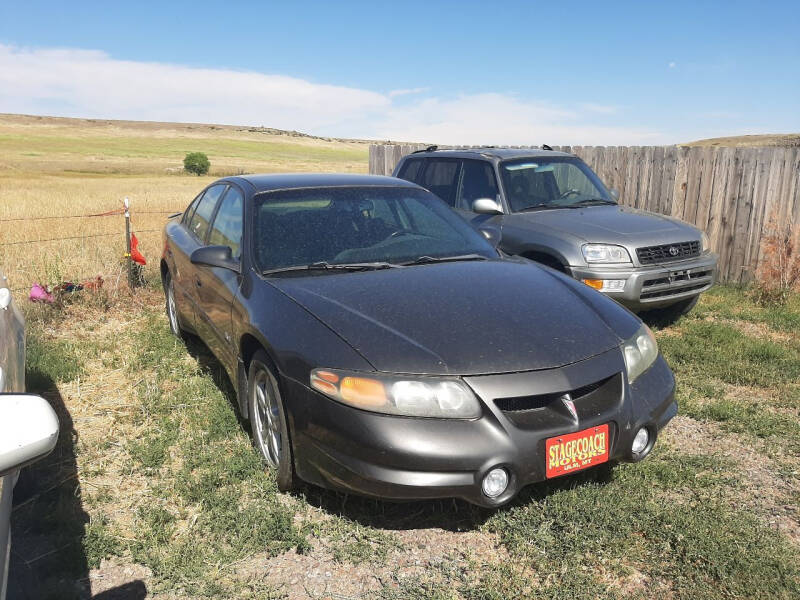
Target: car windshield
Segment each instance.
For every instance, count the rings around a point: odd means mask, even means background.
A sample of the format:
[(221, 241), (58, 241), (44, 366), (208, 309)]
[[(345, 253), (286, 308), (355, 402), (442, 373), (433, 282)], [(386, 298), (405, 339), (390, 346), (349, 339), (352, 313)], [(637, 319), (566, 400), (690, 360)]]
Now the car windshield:
[(570, 208), (598, 204), (616, 204), (605, 187), (593, 171), (582, 161), (572, 158), (543, 158), (537, 157), (504, 162), (499, 165), (507, 199), (513, 212), (559, 208)]
[(254, 198), (254, 251), (257, 267), (263, 272), (308, 268), (344, 270), (341, 265), (357, 268), (383, 268), (401, 265), (422, 264), (446, 259), (475, 260), (498, 257), (496, 250), (474, 229), (435, 196), (425, 190), (397, 187), (333, 187), (329, 188), (311, 188), (262, 193)]

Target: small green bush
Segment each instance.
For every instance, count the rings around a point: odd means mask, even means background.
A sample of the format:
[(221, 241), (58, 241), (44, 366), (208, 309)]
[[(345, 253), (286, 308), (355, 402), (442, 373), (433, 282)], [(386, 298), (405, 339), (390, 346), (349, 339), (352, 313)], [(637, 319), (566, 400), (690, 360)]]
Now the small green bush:
[(186, 155), (183, 162), (185, 171), (196, 174), (198, 176), (207, 174), (210, 167), (210, 162), (206, 154), (199, 152), (191, 152)]

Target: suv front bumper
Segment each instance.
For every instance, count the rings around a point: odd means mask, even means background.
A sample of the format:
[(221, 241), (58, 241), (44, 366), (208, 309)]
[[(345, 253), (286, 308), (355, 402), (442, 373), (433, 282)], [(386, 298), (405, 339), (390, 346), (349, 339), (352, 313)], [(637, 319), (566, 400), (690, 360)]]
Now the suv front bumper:
[(631, 266), (619, 267), (598, 265), (594, 266), (569, 266), (569, 272), (575, 279), (616, 280), (625, 280), (624, 287), (618, 291), (602, 291), (607, 295), (634, 311), (640, 311), (667, 306), (682, 300), (689, 299), (709, 289), (714, 283), (716, 279), (718, 256), (710, 252), (691, 259), (665, 264), (646, 266)]

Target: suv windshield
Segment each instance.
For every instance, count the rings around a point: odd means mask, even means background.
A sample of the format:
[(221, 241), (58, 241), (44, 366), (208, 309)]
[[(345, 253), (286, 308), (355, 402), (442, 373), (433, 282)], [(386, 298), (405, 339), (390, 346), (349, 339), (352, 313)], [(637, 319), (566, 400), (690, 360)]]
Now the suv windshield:
[(616, 204), (602, 183), (592, 170), (582, 161), (571, 158), (561, 158), (534, 157), (502, 162), (499, 167), (506, 192), (506, 196), (512, 212), (553, 208), (567, 208), (599, 204)]
[(259, 194), (254, 199), (254, 253), (258, 268), (263, 272), (306, 266), (317, 272), (346, 272), (335, 265), (347, 265), (360, 268), (380, 268), (401, 264), (423, 264), (444, 258), (471, 259), (498, 258), (497, 252), (479, 233), (448, 208), (443, 202), (427, 191), (412, 188), (370, 187), (334, 187), (278, 191)]

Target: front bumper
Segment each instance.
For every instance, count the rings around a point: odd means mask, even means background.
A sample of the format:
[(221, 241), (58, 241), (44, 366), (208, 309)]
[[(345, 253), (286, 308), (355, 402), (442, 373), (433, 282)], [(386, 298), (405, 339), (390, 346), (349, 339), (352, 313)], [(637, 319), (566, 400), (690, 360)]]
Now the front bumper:
[(666, 306), (695, 296), (709, 289), (714, 283), (716, 279), (718, 256), (713, 253), (707, 253), (700, 256), (687, 260), (658, 265), (617, 267), (605, 265), (587, 266), (569, 266), (570, 274), (576, 279), (625, 280), (624, 287), (621, 291), (609, 291), (604, 293), (634, 311), (641, 311)]
[[(654, 437), (677, 412), (673, 375), (662, 357), (631, 386), (627, 384), (621, 353), (616, 349), (562, 369), (464, 378), (483, 401), (484, 414), (475, 420), (452, 420), (397, 417), (366, 412), (337, 403), (296, 382), (286, 382), (295, 466), (300, 479), (325, 487), (384, 499), (405, 500), (457, 497), (486, 507), (500, 506), (513, 498), (525, 485), (546, 480), (545, 447), (547, 438), (609, 423), (609, 461), (634, 461), (630, 448), (636, 430), (647, 425)], [(576, 389), (596, 381), (605, 381), (606, 391), (575, 400), (578, 416), (577, 422), (560, 401), (545, 408), (515, 412), (502, 411), (494, 399), (548, 395)], [(490, 499), (481, 492), (481, 481), (488, 471), (501, 465), (510, 474), (508, 487), (499, 497)]]

